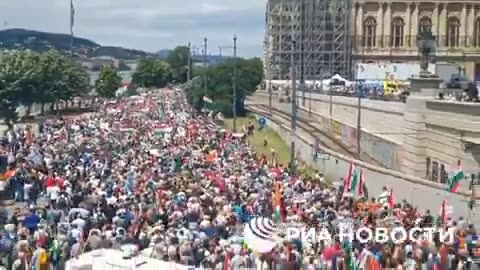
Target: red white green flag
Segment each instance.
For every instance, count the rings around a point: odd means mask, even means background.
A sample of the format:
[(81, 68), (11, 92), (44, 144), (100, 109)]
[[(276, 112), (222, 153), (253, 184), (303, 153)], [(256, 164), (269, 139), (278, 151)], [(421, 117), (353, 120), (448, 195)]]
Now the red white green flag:
[[(347, 174), (344, 180), (343, 186), (344, 190), (343, 191), (343, 195), (346, 196), (349, 192), (353, 192), (355, 191), (351, 189), (352, 182), (354, 181), (356, 182), (356, 177), (355, 166), (353, 162), (350, 162), (349, 168), (347, 172)], [(356, 183), (353, 183), (355, 185), (356, 187)]]
[(461, 162), (459, 159), (456, 167), (453, 172), (449, 175), (447, 183), (447, 191), (452, 192), (456, 192), (458, 189), (460, 181), (464, 178), (464, 173), (462, 169)]
[(368, 190), (366, 184), (365, 178), (363, 173), (363, 169), (360, 169), (360, 174), (358, 188), (358, 193), (357, 193), (359, 197), (368, 198)]
[(394, 200), (393, 187), (390, 191), (389, 195), (388, 202), (390, 208), (393, 208), (394, 204)]

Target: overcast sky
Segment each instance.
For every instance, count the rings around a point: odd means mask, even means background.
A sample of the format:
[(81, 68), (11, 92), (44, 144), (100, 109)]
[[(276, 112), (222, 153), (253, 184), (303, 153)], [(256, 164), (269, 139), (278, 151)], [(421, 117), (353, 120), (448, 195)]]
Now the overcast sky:
[[(238, 55), (246, 57), (262, 55), (262, 44), (264, 32), (264, 20), (266, 0), (75, 0), (75, 35), (90, 39), (102, 45), (109, 45), (140, 49), (152, 52), (162, 49), (172, 48), (179, 44), (187, 44), (190, 40), (194, 46), (201, 47), (205, 36), (208, 38), (208, 52), (212, 54), (218, 54), (218, 46), (231, 46), (233, 34), (238, 34)], [(0, 16), (1, 28), (22, 28), (61, 33), (69, 33), (69, 0), (0, 0)], [(222, 49), (222, 54), (232, 54), (231, 49)]]

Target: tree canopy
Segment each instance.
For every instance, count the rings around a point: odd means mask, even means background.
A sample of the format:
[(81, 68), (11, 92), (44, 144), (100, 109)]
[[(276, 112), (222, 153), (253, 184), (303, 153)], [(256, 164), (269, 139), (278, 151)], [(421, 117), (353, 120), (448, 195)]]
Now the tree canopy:
[(155, 87), (159, 88), (164, 87), (171, 81), (172, 77), (171, 69), (169, 64), (163, 61), (158, 60), (153, 58), (147, 58), (139, 61), (136, 69), (132, 76), (132, 83), (140, 87), (150, 88), (151, 87)]
[(170, 65), (172, 73), (173, 80), (174, 80), (178, 83), (186, 82), (187, 79), (188, 65), (189, 50), (188, 46), (178, 46), (168, 54), (166, 61)]
[(237, 107), (236, 111), (239, 116), (245, 113), (244, 103), (246, 96), (253, 93), (261, 82), (263, 77), (263, 67), (260, 58), (246, 59), (238, 58), (234, 60), (233, 59), (221, 64), (210, 66), (206, 68), (200, 68), (195, 71), (195, 78), (185, 84), (184, 88), (186, 92), (187, 99), (195, 108), (200, 109), (203, 105), (203, 96), (205, 95), (204, 82), (204, 74), (206, 73), (208, 78), (207, 83), (207, 96), (214, 101), (223, 113), (228, 116), (232, 115), (233, 93), (233, 61), (235, 61), (237, 71), (236, 82), (236, 91)]
[(111, 66), (103, 66), (100, 72), (99, 76), (95, 82), (95, 90), (98, 96), (105, 98), (111, 98), (115, 97), (116, 92), (122, 85), (122, 77), (118, 74), (118, 70)]
[(68, 101), (77, 96), (82, 96), (88, 93), (89, 89), (89, 78), (87, 72), (69, 58), (63, 56), (56, 51), (51, 51), (41, 54), (28, 51), (17, 51), (4, 54), (0, 60), (0, 113), (7, 124), (10, 124), (18, 118), (16, 110), (19, 105), (23, 105), (27, 108), (26, 113), (28, 117), (31, 106), (35, 103), (39, 103), (43, 105), (48, 103), (52, 104), (62, 101)]

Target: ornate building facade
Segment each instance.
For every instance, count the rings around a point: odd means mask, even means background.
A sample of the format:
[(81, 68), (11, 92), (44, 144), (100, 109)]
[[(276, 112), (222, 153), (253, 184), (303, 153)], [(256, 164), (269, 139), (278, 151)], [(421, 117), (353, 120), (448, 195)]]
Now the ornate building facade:
[(410, 0), (382, 1), (356, 0), (352, 9), (351, 30), (354, 37), (353, 44), (353, 58), (358, 62), (383, 62), (388, 61), (398, 63), (412, 61), (418, 61), (419, 55), (417, 45), (417, 35), (424, 30), (431, 30), (437, 41), (437, 47), (434, 59), (438, 62), (454, 62), (463, 66), (466, 75), (470, 80), (480, 81), (480, 0), (461, 1), (425, 0), (420, 1)]

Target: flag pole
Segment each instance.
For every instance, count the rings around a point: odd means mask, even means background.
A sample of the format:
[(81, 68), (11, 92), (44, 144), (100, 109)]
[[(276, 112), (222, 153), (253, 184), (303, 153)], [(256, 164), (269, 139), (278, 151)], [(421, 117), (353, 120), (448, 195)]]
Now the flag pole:
[(74, 26), (74, 21), (75, 13), (73, 0), (70, 0), (70, 56), (73, 57), (74, 38), (73, 28)]

